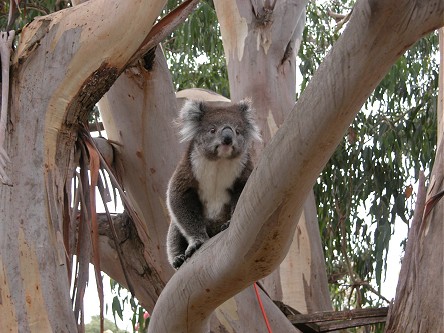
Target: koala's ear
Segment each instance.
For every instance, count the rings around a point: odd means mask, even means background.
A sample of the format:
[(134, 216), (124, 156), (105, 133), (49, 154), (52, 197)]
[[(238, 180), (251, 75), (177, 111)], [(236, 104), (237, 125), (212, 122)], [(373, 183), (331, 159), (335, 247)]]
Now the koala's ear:
[(200, 122), (204, 114), (203, 102), (199, 101), (191, 100), (187, 100), (183, 106), (179, 113), (178, 123), (180, 130), (181, 142), (190, 141), (196, 134), (198, 130)]
[(241, 112), (248, 113), (249, 113), (253, 112), (252, 105), (252, 101), (250, 98), (246, 98), (242, 100), (238, 103), (239, 109), (240, 107)]
[(248, 132), (255, 141), (261, 142), (262, 140), (260, 133), (259, 127), (257, 126), (255, 118), (255, 111), (252, 106), (252, 102), (250, 98), (245, 98), (238, 103), (239, 110), (240, 110), (243, 116), (246, 121), (248, 129)]

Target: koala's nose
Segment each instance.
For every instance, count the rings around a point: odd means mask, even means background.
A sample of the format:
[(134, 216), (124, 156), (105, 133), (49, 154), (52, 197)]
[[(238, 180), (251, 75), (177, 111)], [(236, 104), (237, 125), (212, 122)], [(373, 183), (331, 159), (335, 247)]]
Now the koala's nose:
[(221, 133), (222, 137), (222, 143), (226, 145), (231, 145), (233, 141), (234, 132), (233, 131), (230, 126), (227, 126), (223, 128)]

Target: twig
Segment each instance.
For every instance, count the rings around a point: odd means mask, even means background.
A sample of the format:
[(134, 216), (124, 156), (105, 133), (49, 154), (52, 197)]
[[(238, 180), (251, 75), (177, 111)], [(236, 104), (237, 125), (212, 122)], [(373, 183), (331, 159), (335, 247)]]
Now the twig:
[(342, 28), (342, 26), (346, 24), (349, 20), (353, 11), (353, 7), (352, 10), (347, 14), (346, 15), (337, 13), (329, 9), (327, 13), (331, 17), (335, 20), (337, 24), (336, 27), (336, 31), (337, 31)]

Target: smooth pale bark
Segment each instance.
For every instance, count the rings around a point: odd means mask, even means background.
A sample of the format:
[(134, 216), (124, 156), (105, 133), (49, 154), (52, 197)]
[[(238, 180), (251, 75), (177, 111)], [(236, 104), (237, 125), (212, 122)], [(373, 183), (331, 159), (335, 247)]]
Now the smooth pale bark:
[(327, 311), (332, 309), (325, 265), (325, 259), (323, 253), (317, 216), (316, 204), (313, 191), (311, 191), (305, 203), (302, 215), (298, 222), (292, 243), (286, 257), (277, 270), (279, 274), (282, 292), (282, 301), (286, 304), (291, 306), (302, 313), (310, 313), (320, 311)]
[[(141, 66), (129, 68), (122, 74), (109, 91), (99, 102), (99, 108), (109, 140), (114, 143), (115, 155), (115, 163), (128, 197), (142, 223), (135, 222), (139, 237), (144, 245), (144, 257), (150, 270), (139, 272), (141, 278), (145, 278), (147, 274), (152, 275), (152, 283), (139, 284), (137, 274), (133, 275), (135, 288), (141, 290), (135, 294), (143, 303), (147, 310), (151, 311), (162, 289), (174, 271), (166, 258), (166, 235), (168, 227), (168, 215), (165, 204), (166, 187), (169, 179), (179, 158), (178, 140), (173, 126), (173, 120), (177, 115), (176, 99), (167, 65), (160, 48), (156, 49), (152, 69), (148, 70)], [(109, 262), (103, 268), (105, 273), (114, 262)], [(129, 265), (128, 270), (134, 270)]]
[[(443, 102), (444, 92), (444, 29), (440, 29), (440, 62), (438, 108), (437, 112), (438, 120), (438, 147), (427, 193), (422, 193), (425, 189), (424, 181), (420, 178), (418, 194), (414, 217), (409, 231), (405, 254), (402, 263), (394, 304), (390, 308), (385, 330), (388, 333), (416, 333), (441, 332), (444, 326), (444, 251), (443, 240), (444, 230), (443, 226), (444, 218), (444, 155), (444, 123), (442, 118), (444, 113), (444, 106)], [(429, 215), (425, 216), (431, 205), (434, 205)], [(441, 193), (441, 198), (435, 197)]]
[[(444, 196), (435, 204), (427, 218), (423, 214), (423, 208), (414, 213), (420, 216), (414, 220), (409, 232), (406, 250), (402, 265), (394, 303), (391, 307), (387, 321), (385, 332), (390, 333), (418, 333), (441, 332), (444, 325), (444, 303), (443, 298), (444, 292), (443, 277), (444, 257), (443, 236)], [(425, 202), (430, 202), (431, 198), (444, 190), (444, 142), (443, 139), (437, 153)]]
[[(216, 309), (211, 319), (211, 333), (241, 332), (268, 332), (264, 318), (260, 308), (258, 300), (253, 286), (249, 286), (239, 293), (234, 297), (229, 299)], [(258, 288), (261, 299), (271, 328), (273, 333), (295, 333), (300, 331), (294, 327), (282, 312), (262, 290)]]
[[(305, 200), (319, 174), (367, 97), (400, 55), (421, 36), (444, 25), (444, 3), (440, 1), (422, 1), (420, 7), (416, 1), (374, 0), (362, 0), (356, 4), (347, 27), (322, 64), (290, 114), (265, 149), (243, 192), (229, 228), (208, 241), (172, 278), (165, 288), (156, 304), (149, 326), (149, 332), (207, 332), (209, 317), (216, 307), (241, 290), (273, 271), (283, 260), (293, 239), (295, 228), (295, 218), (301, 214)], [(213, 258), (210, 266), (207, 262), (207, 258)]]
[[(291, 110), (296, 100), (296, 57), (302, 37), (305, 20), (305, 8), (307, 1), (303, 0), (278, 1), (274, 6), (269, 2), (253, 4), (249, 1), (214, 1), (221, 27), (222, 37), (227, 60), (231, 95), (234, 100), (239, 100), (247, 96), (252, 98), (264, 140), (265, 146), (284, 121), (285, 117)], [(303, 313), (326, 310), (331, 310), (331, 305), (322, 247), (316, 213), (316, 206), (314, 194), (308, 198), (296, 232), (291, 248), (282, 264), (268, 276), (261, 280), (272, 299), (282, 301)], [(263, 149), (263, 145), (256, 148), (259, 157)], [(238, 37), (235, 43), (233, 35)]]
[(166, 1), (119, 1), (97, 0), (43, 17), (37, 18), (23, 29), (13, 63), (10, 107), (6, 141), (8, 154), (11, 160), (6, 170), (13, 186), (0, 186), (0, 300), (0, 331), (39, 332), (77, 332), (71, 304), (62, 231), (62, 221), (65, 183), (72, 157), (69, 153), (76, 139), (79, 120), (84, 120), (94, 104), (115, 79), (147, 34)]
[(257, 117), (260, 125), (264, 143), (268, 142), (293, 106), (295, 101), (296, 79), (296, 54), (300, 43), (305, 22), (305, 10), (306, 0), (290, 0), (276, 2), (275, 8), (269, 3), (272, 1), (265, 1), (261, 5), (256, 2), (228, 0), (227, 1), (218, 0), (214, 2), (220, 24), (223, 43), (228, 66), (231, 100), (237, 101), (247, 97), (252, 97), (253, 105), (258, 111)]

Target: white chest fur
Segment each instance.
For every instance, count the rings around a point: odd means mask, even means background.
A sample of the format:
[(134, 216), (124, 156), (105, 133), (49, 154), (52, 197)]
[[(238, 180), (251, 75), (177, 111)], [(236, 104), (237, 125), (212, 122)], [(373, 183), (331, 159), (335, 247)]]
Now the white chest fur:
[(199, 196), (204, 206), (204, 213), (206, 218), (213, 219), (218, 218), (223, 208), (230, 200), (229, 194), (227, 190), (232, 186), (237, 177), (239, 177), (244, 167), (243, 156), (233, 159), (221, 159), (213, 161), (207, 159), (197, 152), (195, 151), (192, 155), (191, 161), (194, 175), (199, 183)]

